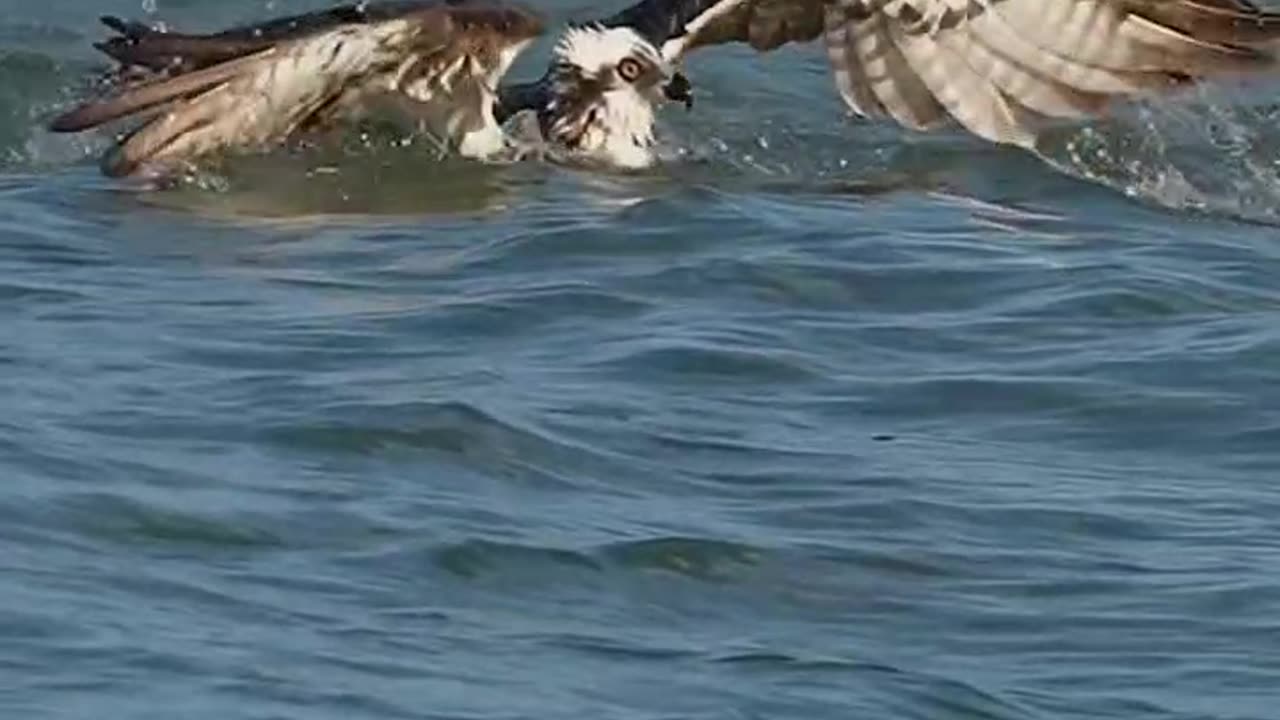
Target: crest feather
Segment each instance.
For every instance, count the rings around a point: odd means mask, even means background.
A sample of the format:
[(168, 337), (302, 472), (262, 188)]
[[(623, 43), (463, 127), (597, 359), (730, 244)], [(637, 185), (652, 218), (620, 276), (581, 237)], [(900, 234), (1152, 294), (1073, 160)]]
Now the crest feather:
[(656, 58), (656, 49), (646, 39), (631, 28), (621, 27), (608, 28), (596, 25), (571, 27), (565, 31), (556, 44), (553, 52), (557, 61), (574, 65), (590, 72), (602, 67), (611, 66), (630, 55), (640, 53)]

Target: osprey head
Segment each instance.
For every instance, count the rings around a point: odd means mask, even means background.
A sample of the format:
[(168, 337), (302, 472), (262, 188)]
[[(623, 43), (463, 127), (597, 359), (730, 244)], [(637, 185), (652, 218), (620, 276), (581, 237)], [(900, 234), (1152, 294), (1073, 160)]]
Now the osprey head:
[(583, 26), (570, 28), (556, 44), (549, 74), (549, 93), (538, 113), (539, 123), (544, 137), (584, 160), (621, 168), (644, 168), (653, 163), (655, 106), (666, 100), (693, 103), (688, 80), (672, 68), (655, 45), (629, 27)]

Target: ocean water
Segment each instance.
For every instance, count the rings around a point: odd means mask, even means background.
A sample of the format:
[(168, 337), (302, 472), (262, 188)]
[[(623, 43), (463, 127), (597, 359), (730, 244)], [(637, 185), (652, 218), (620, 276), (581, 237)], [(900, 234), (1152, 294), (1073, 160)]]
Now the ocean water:
[[(595, 174), (536, 163), (486, 168), (373, 137), (340, 154), (286, 153), (230, 163), (192, 186), (151, 193), (100, 177), (94, 163), (106, 136), (48, 136), (40, 122), (80, 94), (96, 70), (97, 15), (110, 12), (202, 29), (322, 4), (291, 2), (116, 2), (7, 0), (0, 41), (0, 718), (326, 718), (714, 720), (980, 719), (1267, 720), (1280, 708), (1280, 113), (1272, 83), (1140, 106), (1105, 123), (1064, 128), (1041, 158), (948, 133), (923, 137), (843, 118), (818, 48), (787, 49), (761, 59), (734, 47), (692, 61), (699, 104), (663, 117), (674, 160), (644, 175)], [(553, 22), (594, 12), (562, 1), (544, 6)], [(534, 46), (514, 74), (533, 74), (547, 47)]]

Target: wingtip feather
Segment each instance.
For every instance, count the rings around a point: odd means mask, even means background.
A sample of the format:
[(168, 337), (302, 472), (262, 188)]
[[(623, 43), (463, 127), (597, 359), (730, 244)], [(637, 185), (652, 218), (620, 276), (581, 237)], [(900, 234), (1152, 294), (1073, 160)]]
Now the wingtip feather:
[(76, 133), (94, 127), (102, 123), (100, 103), (92, 102), (79, 105), (72, 109), (59, 114), (46, 123), (47, 130), (56, 133)]
[(116, 16), (104, 15), (99, 17), (100, 22), (108, 28), (122, 34), (128, 34), (128, 29), (125, 21)]

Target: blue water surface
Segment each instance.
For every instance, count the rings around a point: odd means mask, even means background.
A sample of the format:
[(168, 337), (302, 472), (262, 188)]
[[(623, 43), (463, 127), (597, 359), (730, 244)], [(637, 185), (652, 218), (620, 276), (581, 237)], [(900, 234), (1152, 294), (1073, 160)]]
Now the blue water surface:
[[(49, 136), (40, 124), (92, 81), (100, 13), (146, 17), (139, 3), (53, 0), (10, 8), (0, 23), (0, 715), (6, 718), (335, 718), (679, 720), (1020, 719), (1267, 720), (1280, 708), (1280, 202), (1271, 99), (1229, 92), (1070, 130), (1042, 158), (947, 133), (924, 137), (843, 117), (820, 48), (785, 49), (762, 59), (739, 47), (695, 57), (696, 111), (663, 116), (676, 161), (643, 175), (593, 173), (535, 163), (489, 168), (372, 138), (350, 153), (300, 152), (240, 160), (190, 186), (150, 193), (99, 176), (94, 160), (107, 135)], [(200, 30), (324, 3), (163, 1), (153, 19)], [(563, 1), (545, 6), (553, 22), (595, 12)], [(533, 73), (546, 45), (534, 46), (517, 74)]]

